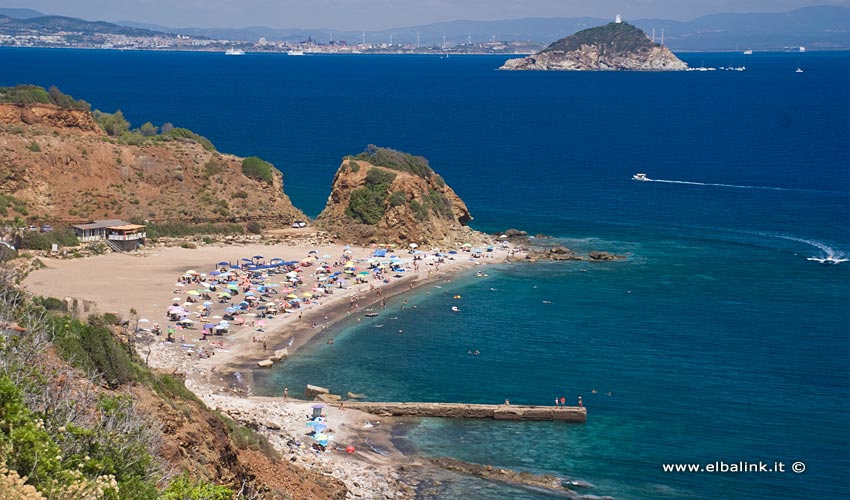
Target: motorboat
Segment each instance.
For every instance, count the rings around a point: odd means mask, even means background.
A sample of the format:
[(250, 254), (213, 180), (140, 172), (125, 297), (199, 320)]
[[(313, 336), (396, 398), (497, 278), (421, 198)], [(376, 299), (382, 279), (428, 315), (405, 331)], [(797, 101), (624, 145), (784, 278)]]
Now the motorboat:
[(752, 55), (753, 53), (754, 52), (750, 49), (748, 49), (743, 52), (744, 55)]
[(288, 52), (287, 50), (287, 55), (292, 56), (303, 56), (304, 54), (304, 52), (300, 50), (289, 50)]
[(232, 56), (241, 56), (246, 54), (243, 50), (234, 48), (230, 48), (225, 51), (225, 55)]
[(637, 173), (632, 176), (632, 180), (639, 181), (649, 181), (652, 180), (648, 178), (645, 173)]

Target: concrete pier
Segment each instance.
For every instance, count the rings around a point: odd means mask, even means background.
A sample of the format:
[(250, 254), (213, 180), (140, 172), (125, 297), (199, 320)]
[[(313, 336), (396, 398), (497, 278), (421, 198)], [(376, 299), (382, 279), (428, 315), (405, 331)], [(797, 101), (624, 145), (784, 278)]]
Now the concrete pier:
[(586, 423), (587, 415), (586, 408), (574, 406), (559, 407), (551, 406), (497, 405), (450, 403), (404, 402), (355, 402), (345, 401), (343, 407), (359, 410), (377, 415), (454, 418), (475, 418), (501, 420), (530, 421), (559, 421), (579, 423)]

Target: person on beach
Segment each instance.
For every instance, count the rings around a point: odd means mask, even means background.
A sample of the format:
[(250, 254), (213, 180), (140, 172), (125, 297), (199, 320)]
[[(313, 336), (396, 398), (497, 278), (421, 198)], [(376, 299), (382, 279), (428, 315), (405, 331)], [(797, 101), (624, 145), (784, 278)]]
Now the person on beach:
[(288, 401), (288, 389), (289, 388), (285, 387), (283, 393), (284, 401)]
[(510, 406), (511, 403), (510, 403), (509, 399), (505, 399), (504, 405), (505, 404), (506, 406)]
[(582, 398), (581, 396), (578, 396), (577, 406), (580, 408), (583, 407), (583, 403)]
[(559, 398), (557, 397), (555, 397), (555, 406), (558, 407), (559, 405)]
[(560, 405), (563, 407), (567, 406), (566, 405), (566, 398), (562, 396), (560, 399)]

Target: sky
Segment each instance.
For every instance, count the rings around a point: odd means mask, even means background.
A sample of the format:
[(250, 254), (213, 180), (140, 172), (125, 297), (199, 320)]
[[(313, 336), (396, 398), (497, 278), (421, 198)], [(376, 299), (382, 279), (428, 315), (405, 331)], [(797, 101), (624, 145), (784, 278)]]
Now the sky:
[(612, 18), (619, 11), (624, 19), (653, 18), (688, 20), (706, 14), (732, 12), (782, 12), (813, 5), (850, 5), (846, 0), (70, 0), (0, 0), (0, 6), (30, 8), (48, 14), (62, 15), (90, 20), (145, 22), (171, 27), (234, 27), (265, 26), (275, 28), (324, 28), (342, 30), (375, 30), (462, 19), (469, 20), (493, 20), (529, 17), (575, 17), (586, 16)]

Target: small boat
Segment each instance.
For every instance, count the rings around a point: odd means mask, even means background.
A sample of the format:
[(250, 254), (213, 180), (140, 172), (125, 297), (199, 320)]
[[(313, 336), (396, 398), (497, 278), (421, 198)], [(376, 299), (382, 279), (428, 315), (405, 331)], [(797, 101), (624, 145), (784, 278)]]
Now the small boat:
[(637, 173), (632, 176), (632, 180), (639, 181), (649, 181), (652, 180), (648, 178), (645, 173)]
[(744, 55), (752, 55), (753, 53), (754, 52), (750, 49), (748, 49), (743, 52)]
[(246, 54), (243, 50), (234, 48), (230, 48), (225, 51), (225, 55), (232, 56), (241, 56)]
[(286, 52), (288, 56), (304, 56), (304, 52), (300, 50), (290, 50)]
[(378, 316), (378, 313), (376, 312), (370, 312), (365, 314), (366, 317), (374, 317)]
[(798, 66), (800, 65), (798, 65), (795, 71), (795, 73), (801, 73), (805, 72)]
[(459, 312), (459, 308), (456, 306), (452, 306), (451, 309), (454, 312)]

